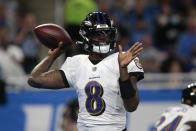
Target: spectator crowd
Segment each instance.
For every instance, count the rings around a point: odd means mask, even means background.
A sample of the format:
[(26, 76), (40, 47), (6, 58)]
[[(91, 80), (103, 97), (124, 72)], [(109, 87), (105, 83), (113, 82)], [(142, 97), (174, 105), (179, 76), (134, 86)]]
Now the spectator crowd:
[[(180, 72), (194, 72), (196, 69), (196, 1), (194, 0), (135, 0), (88, 0), (89, 4), (84, 5), (83, 8), (92, 7), (89, 11), (98, 10), (109, 13), (118, 27), (119, 33), (119, 43), (123, 45), (124, 50), (128, 49), (131, 45), (137, 41), (144, 43), (144, 50), (140, 57), (145, 72), (154, 73), (160, 72), (165, 73), (171, 72), (175, 73)], [(0, 65), (4, 78), (24, 76), (29, 74), (34, 66), (39, 62), (39, 45), (33, 35), (32, 30), (37, 24), (36, 16), (33, 10), (26, 9), (24, 5), (24, 0), (0, 0)], [(72, 18), (68, 19), (64, 15), (64, 23), (67, 23), (68, 27), (72, 27), (72, 25), (80, 23), (81, 22), (73, 23), (69, 23), (73, 20)], [(66, 0), (64, 8), (68, 8), (66, 2), (72, 1), (68, 5), (77, 5), (73, 1), (77, 1), (81, 3), (82, 0)], [(66, 13), (69, 10), (64, 9)], [(82, 12), (84, 13), (88, 12), (88, 10)], [(79, 16), (77, 20), (78, 22)]]
[(127, 30), (127, 35), (122, 34), (126, 32), (120, 33), (121, 38), (127, 36), (129, 42), (123, 43), (125, 49), (131, 46), (134, 42), (139, 41), (144, 42), (144, 50), (140, 57), (141, 61), (143, 64), (145, 72), (153, 73), (158, 72), (166, 73), (189, 72), (195, 71), (196, 65), (196, 60), (195, 56), (196, 52), (196, 0), (159, 0), (155, 5), (151, 4), (146, 0), (135, 0), (133, 4), (128, 8), (124, 5), (129, 5), (127, 0), (115, 0), (112, 7), (110, 12), (115, 19), (118, 26)]
[[(84, 5), (81, 7), (86, 7), (86, 9), (75, 10), (76, 14), (80, 12), (96, 10), (103, 11), (109, 13), (118, 27), (119, 35), (119, 44), (123, 45), (124, 50), (128, 49), (137, 41), (144, 43), (144, 50), (140, 56), (141, 61), (145, 72), (152, 73), (158, 73), (156, 72), (165, 73), (192, 72), (194, 72), (196, 68), (196, 4), (196, 0), (159, 0), (157, 1), (151, 0), (91, 0), (91, 2), (94, 1), (97, 7), (94, 9), (92, 2), (90, 7)], [(72, 34), (75, 31), (69, 31), (70, 23), (66, 24), (66, 19), (68, 20), (74, 17), (74, 15), (69, 16), (65, 15), (65, 28), (67, 27), (68, 31), (74, 39), (77, 35), (79, 40), (79, 34)], [(65, 4), (65, 8), (67, 7), (66, 4), (75, 2), (74, 7), (75, 9), (78, 5), (82, 5), (82, 0), (67, 0)], [(75, 28), (79, 27), (79, 24), (76, 24)], [(69, 10), (65, 10), (65, 14), (69, 11)], [(77, 33), (80, 29), (75, 29)], [(73, 10), (70, 9), (70, 13), (71, 11), (73, 14)], [(72, 23), (80, 23), (76, 21)], [(76, 15), (75, 18), (79, 19)]]

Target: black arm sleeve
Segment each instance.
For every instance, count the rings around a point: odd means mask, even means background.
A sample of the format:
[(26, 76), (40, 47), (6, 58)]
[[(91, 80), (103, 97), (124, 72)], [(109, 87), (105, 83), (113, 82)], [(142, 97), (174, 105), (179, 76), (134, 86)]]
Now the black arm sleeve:
[(136, 80), (139, 81), (143, 79), (144, 79), (144, 72), (129, 72), (129, 76), (134, 76), (138, 79)]

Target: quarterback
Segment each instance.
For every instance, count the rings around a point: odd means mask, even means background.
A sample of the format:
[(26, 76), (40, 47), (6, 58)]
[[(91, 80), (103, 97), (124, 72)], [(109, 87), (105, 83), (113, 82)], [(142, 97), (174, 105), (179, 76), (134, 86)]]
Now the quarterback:
[(181, 103), (182, 101), (182, 106), (180, 107), (173, 107), (169, 108), (162, 114), (160, 119), (155, 125), (154, 131), (196, 131), (196, 83), (192, 83), (194, 84), (187, 85), (189, 86), (183, 90), (182, 93), (182, 98)]
[(28, 81), (30, 85), (37, 88), (56, 89), (71, 87), (76, 89), (78, 95), (79, 107), (79, 111), (77, 125), (79, 131), (120, 131), (125, 130), (126, 118), (126, 111), (131, 112), (135, 111), (139, 103), (139, 95), (137, 87), (137, 81), (141, 80), (144, 76), (143, 69), (139, 61), (138, 57), (143, 48), (140, 42), (135, 43), (128, 51), (122, 53), (122, 47), (120, 44), (118, 47), (119, 52), (111, 54), (111, 52), (116, 48), (117, 34), (117, 30), (111, 18), (105, 12), (93, 12), (88, 14), (86, 18), (82, 21), (79, 33), (83, 37), (82, 45), (87, 54), (80, 54), (70, 57), (69, 56), (59, 70), (48, 71), (50, 67), (56, 58), (65, 51), (61, 49), (62, 42), (59, 42), (59, 47), (53, 50), (49, 50), (48, 56), (41, 61), (33, 70)]

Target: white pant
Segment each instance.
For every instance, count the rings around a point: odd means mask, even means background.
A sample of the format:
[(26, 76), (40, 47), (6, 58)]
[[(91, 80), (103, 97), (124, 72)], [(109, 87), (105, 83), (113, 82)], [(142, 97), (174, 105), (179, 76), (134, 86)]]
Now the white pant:
[(83, 124), (78, 123), (77, 125), (78, 129), (78, 131), (123, 131), (121, 130), (125, 129), (125, 127), (122, 129), (119, 128), (114, 126), (108, 125), (110, 126), (106, 125), (99, 125), (91, 126), (87, 126)]

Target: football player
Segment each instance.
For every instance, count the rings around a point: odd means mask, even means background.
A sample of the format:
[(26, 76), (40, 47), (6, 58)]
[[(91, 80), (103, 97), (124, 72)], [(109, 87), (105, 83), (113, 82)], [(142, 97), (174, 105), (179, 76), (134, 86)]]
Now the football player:
[(162, 114), (160, 119), (155, 125), (154, 131), (196, 131), (196, 83), (194, 83), (189, 85), (188, 84), (187, 88), (183, 89), (182, 94), (182, 100), (181, 98), (182, 106), (180, 107), (173, 107), (169, 108)]
[(77, 125), (79, 131), (120, 131), (125, 130), (126, 118), (126, 111), (131, 112), (135, 111), (139, 103), (139, 96), (137, 86), (137, 81), (141, 80), (144, 76), (143, 69), (137, 57), (143, 48), (140, 42), (135, 43), (127, 52), (122, 52), (122, 47), (120, 44), (118, 47), (119, 52), (110, 55), (110, 52), (114, 50), (116, 46), (117, 34), (117, 30), (111, 18), (105, 12), (92, 12), (82, 21), (81, 28), (79, 32), (83, 39), (83, 47), (87, 54), (80, 54), (72, 57), (68, 57), (62, 66), (59, 70), (48, 71), (53, 62), (60, 54), (64, 52), (61, 48), (62, 42), (59, 43), (59, 47), (53, 50), (49, 50), (48, 56), (39, 63), (33, 70), (28, 81), (31, 86), (39, 88), (58, 89), (68, 87), (75, 88), (78, 95), (79, 107), (79, 111)]

